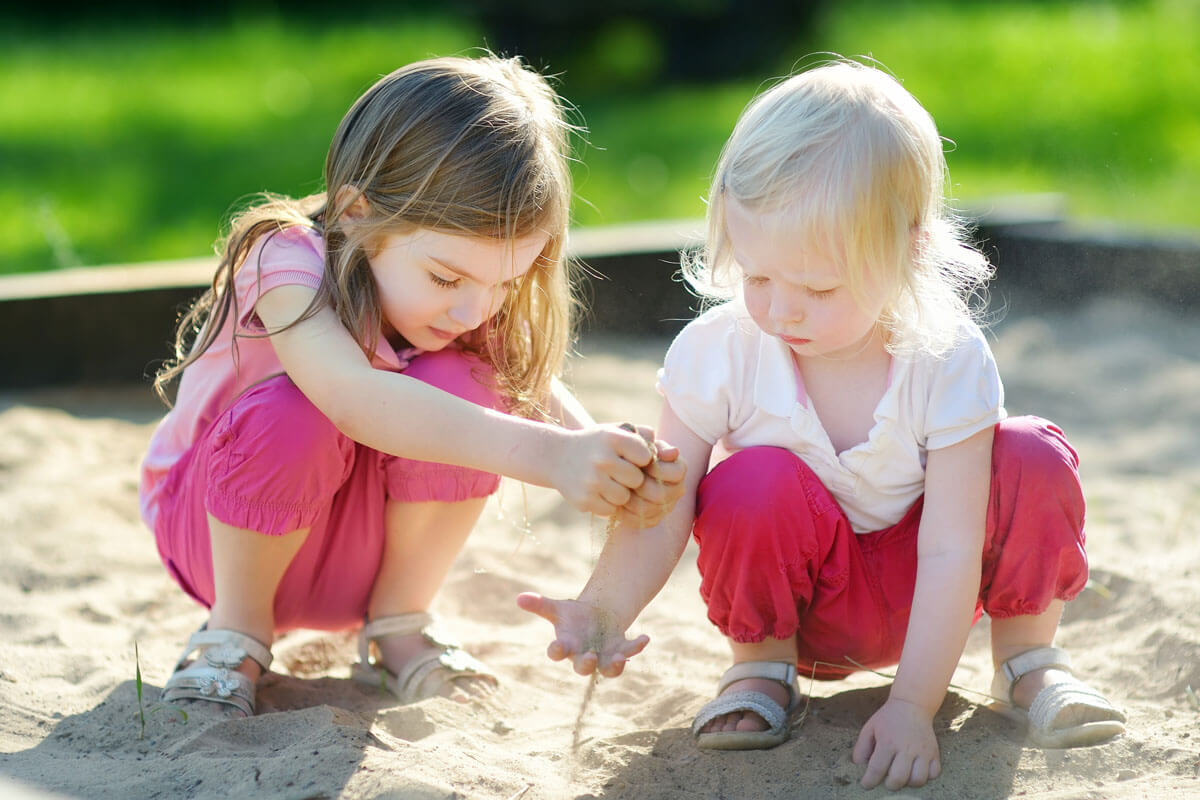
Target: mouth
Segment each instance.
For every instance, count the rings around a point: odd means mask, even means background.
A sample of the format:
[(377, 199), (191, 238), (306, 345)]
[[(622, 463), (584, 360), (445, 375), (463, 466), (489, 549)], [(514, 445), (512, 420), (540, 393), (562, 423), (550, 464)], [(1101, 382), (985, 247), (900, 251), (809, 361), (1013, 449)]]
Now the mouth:
[(430, 326), (429, 330), (435, 337), (449, 341), (456, 339), (462, 334), (460, 333), (454, 333)]
[(787, 344), (791, 346), (799, 346), (811, 343), (811, 339), (795, 337), (783, 336), (778, 337)]

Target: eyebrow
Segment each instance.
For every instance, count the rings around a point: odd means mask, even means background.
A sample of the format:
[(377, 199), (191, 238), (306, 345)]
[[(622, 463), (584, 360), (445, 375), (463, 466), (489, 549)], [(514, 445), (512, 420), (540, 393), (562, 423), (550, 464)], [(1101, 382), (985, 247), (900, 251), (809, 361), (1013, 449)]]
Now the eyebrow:
[(432, 261), (442, 267), (468, 279), (475, 280), (474, 276), (465, 270), (453, 264), (432, 255), (427, 255), (428, 260)]

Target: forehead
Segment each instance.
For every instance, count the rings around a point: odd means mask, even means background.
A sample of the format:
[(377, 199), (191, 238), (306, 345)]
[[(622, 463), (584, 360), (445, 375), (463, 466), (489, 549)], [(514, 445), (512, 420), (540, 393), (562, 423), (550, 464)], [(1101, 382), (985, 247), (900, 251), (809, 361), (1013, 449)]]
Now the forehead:
[(725, 225), (734, 259), (746, 275), (786, 276), (793, 280), (804, 281), (830, 281), (840, 278), (841, 271), (836, 263), (814, 240), (807, 226), (800, 224), (794, 214), (784, 211), (756, 212), (730, 197), (725, 204)]

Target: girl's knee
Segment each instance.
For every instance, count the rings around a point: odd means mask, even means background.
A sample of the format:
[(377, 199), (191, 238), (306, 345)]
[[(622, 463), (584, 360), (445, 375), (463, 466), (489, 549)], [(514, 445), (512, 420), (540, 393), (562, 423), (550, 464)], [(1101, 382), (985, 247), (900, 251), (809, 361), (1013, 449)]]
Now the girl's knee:
[(207, 511), (229, 525), (272, 535), (311, 525), (348, 478), (355, 462), (356, 445), (344, 435), (286, 378), (280, 377), (265, 382), (244, 393), (220, 418), (205, 441), (206, 451), (204, 504)]
[(703, 548), (706, 538), (710, 541), (728, 536), (737, 539), (740, 547), (747, 546), (751, 540), (810, 539), (823, 527), (820, 520), (827, 512), (837, 511), (836, 503), (808, 466), (795, 454), (785, 449), (772, 447), (751, 447), (733, 454), (720, 463), (702, 479), (697, 496), (695, 532)]
[(817, 477), (804, 461), (787, 449), (763, 446), (738, 451), (719, 463), (700, 481), (696, 515), (757, 514), (770, 518), (783, 514), (790, 515), (803, 508), (818, 516), (837, 507), (835, 502)]
[(812, 472), (805, 463), (791, 451), (776, 447), (760, 446), (739, 450), (718, 463), (702, 480), (699, 488), (702, 498), (715, 501), (725, 498), (736, 499), (739, 505), (763, 499), (768, 500), (795, 490), (798, 482)]
[(448, 348), (440, 351), (424, 353), (415, 358), (406, 370), (405, 374), (475, 404), (500, 410), (504, 410), (504, 403), (495, 383), (495, 372), (492, 366), (476, 356), (454, 348)]
[(287, 377), (281, 375), (263, 382), (247, 391), (236, 400), (217, 427), (218, 446), (233, 445), (242, 458), (258, 453), (267, 454), (274, 460), (304, 464), (311, 464), (333, 457), (340, 461), (348, 456), (354, 445)]

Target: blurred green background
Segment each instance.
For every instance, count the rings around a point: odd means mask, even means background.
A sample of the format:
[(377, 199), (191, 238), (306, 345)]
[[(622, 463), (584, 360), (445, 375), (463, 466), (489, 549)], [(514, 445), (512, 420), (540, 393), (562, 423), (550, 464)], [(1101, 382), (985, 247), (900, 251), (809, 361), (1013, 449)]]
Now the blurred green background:
[(701, 215), (710, 170), (741, 108), (771, 79), (789, 73), (816, 51), (871, 55), (886, 65), (931, 110), (949, 144), (952, 194), (961, 206), (1012, 193), (1063, 192), (1073, 219), (1111, 221), (1132, 230), (1200, 232), (1200, 7), (1196, 0), (929, 2), (865, 0), (737, 5), (714, 0), (645, 3), (611, 0), (585, 22), (565, 15), (563, 2), (383, 3), (330, 19), (328, 4), (273, 10), (268, 7), (215, 6), (208, 17), (158, 15), (129, 2), (79, 16), (55, 7), (32, 17), (0, 19), (0, 273), (207, 255), (231, 209), (263, 189), (297, 195), (318, 191), (325, 150), (342, 113), (375, 78), (403, 63), (431, 55), (468, 54), (481, 45), (522, 55), (556, 79), (586, 137), (576, 138), (576, 220), (582, 226)]

